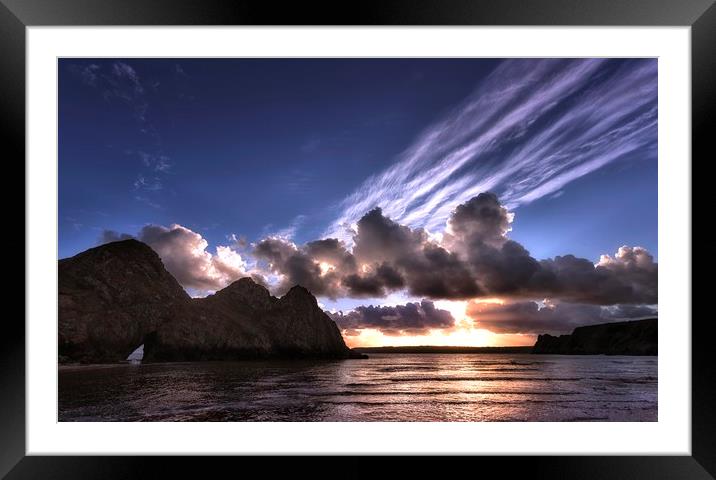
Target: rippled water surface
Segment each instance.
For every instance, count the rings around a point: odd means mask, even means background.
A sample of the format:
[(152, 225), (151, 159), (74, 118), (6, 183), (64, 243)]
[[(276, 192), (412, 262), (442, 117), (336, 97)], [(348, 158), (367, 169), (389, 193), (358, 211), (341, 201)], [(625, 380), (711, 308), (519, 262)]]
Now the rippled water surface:
[(371, 354), (370, 359), (328, 362), (290, 361), (264, 361), (65, 367), (59, 371), (59, 421), (657, 421), (657, 357), (561, 356), (516, 354)]

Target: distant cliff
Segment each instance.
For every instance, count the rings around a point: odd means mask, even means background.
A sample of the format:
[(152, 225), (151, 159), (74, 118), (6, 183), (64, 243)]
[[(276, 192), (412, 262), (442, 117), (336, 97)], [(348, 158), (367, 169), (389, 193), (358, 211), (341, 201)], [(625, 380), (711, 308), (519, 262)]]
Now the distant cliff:
[(102, 245), (58, 262), (59, 303), (59, 355), (62, 362), (122, 362), (139, 344), (144, 344), (144, 361), (220, 360), (245, 358), (294, 357), (346, 358), (362, 356), (347, 348), (334, 321), (323, 312), (313, 295), (303, 287), (296, 286), (281, 298), (272, 297), (267, 289), (244, 277), (215, 294), (205, 298), (192, 299), (166, 270), (159, 256), (148, 245), (135, 240), (126, 240)]
[(575, 328), (571, 335), (552, 336), (548, 334), (540, 335), (531, 353), (542, 354), (561, 354), (584, 355), (602, 354), (613, 355), (658, 355), (658, 335), (657, 318), (601, 324)]

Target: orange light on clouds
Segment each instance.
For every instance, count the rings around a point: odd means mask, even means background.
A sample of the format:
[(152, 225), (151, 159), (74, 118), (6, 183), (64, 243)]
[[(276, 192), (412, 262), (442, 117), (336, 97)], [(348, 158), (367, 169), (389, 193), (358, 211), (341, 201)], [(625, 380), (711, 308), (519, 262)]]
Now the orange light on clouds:
[[(497, 334), (484, 329), (476, 328), (473, 319), (466, 315), (467, 301), (436, 301), (434, 307), (449, 311), (455, 320), (455, 327), (451, 329), (433, 329), (427, 333), (415, 335), (410, 334), (389, 336), (376, 329), (365, 329), (359, 330), (359, 335), (343, 335), (348, 347), (401, 346), (519, 346), (533, 345), (536, 339), (536, 335), (528, 334)], [(474, 300), (472, 302), (483, 303), (505, 304), (502, 299), (493, 298)]]
[(532, 346), (535, 342), (537, 336), (529, 334), (498, 334), (482, 329), (431, 330), (428, 334), (417, 335), (388, 336), (375, 329), (361, 329), (359, 335), (344, 335), (345, 342), (350, 348), (361, 347), (392, 346), (473, 346), (477, 347), (486, 346)]

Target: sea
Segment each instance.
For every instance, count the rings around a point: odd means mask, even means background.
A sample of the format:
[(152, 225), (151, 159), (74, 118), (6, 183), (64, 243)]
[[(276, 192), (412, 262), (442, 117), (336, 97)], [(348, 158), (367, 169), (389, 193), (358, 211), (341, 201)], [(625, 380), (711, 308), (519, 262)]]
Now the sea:
[(536, 355), (525, 354), (398, 354), (372, 353), (368, 359), (332, 361), (285, 360), (277, 361), (205, 362), (128, 365), (61, 366), (58, 373), (58, 421), (240, 421), (419, 422), (496, 422), (558, 421), (573, 422), (602, 421), (657, 422), (657, 357)]

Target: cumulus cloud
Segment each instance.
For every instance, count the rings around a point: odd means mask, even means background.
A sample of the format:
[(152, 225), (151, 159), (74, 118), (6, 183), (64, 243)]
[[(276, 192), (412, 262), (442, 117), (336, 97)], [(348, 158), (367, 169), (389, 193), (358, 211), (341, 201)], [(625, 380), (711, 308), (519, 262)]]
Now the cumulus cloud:
[(299, 247), (290, 240), (279, 237), (270, 237), (262, 240), (254, 245), (253, 254), (257, 260), (266, 262), (268, 270), (279, 278), (279, 282), (273, 289), (276, 294), (283, 294), (295, 285), (302, 285), (315, 295), (334, 298), (342, 291), (340, 287), (342, 276), (349, 275), (355, 271), (355, 263), (353, 255), (347, 251), (343, 243), (333, 239), (319, 240)]
[[(259, 281), (264, 282), (262, 278), (247, 271), (247, 264), (239, 253), (227, 246), (218, 246), (213, 254), (207, 251), (208, 243), (201, 235), (187, 228), (177, 224), (173, 224), (168, 227), (157, 225), (147, 225), (142, 228), (136, 238), (152, 247), (161, 258), (166, 268), (184, 288), (196, 290), (200, 292), (215, 291), (224, 287), (241, 277), (251, 275)], [(106, 229), (100, 236), (100, 243), (122, 240), (136, 237), (126, 234), (122, 234)]]
[[(358, 262), (362, 265), (361, 270), (362, 278), (367, 279), (378, 285), (380, 291), (392, 291), (405, 286), (411, 295), (433, 298), (470, 298), (478, 295), (480, 291), (474, 277), (464, 263), (455, 255), (430, 238), (424, 229), (414, 229), (398, 224), (385, 216), (380, 208), (376, 208), (366, 214), (357, 224), (353, 251)], [(352, 283), (356, 282), (355, 277), (351, 277)], [(384, 275), (389, 271), (391, 275)]]
[(445, 310), (437, 309), (431, 301), (424, 300), (419, 303), (408, 303), (404, 305), (390, 306), (361, 306), (345, 314), (341, 312), (330, 314), (340, 328), (349, 333), (355, 333), (362, 329), (378, 329), (385, 335), (395, 336), (400, 335), (418, 335), (427, 333), (432, 329), (445, 329), (454, 327), (455, 320), (451, 314)]
[(555, 334), (571, 332), (575, 328), (580, 326), (614, 321), (631, 319), (657, 315), (656, 306), (644, 305), (618, 305), (610, 307), (602, 307), (597, 305), (564, 303), (553, 304), (549, 302), (542, 306), (534, 301), (503, 304), (471, 302), (467, 305), (466, 314), (475, 321), (475, 327), (486, 329), (496, 333), (530, 333), (534, 334), (549, 333)]
[(385, 261), (394, 262), (403, 257), (415, 255), (427, 240), (427, 234), (421, 229), (414, 230), (404, 225), (400, 225), (382, 214), (382, 208), (374, 208), (363, 216), (357, 223), (357, 231), (353, 238), (355, 245), (352, 251), (361, 262), (381, 262)]
[(177, 224), (173, 224), (168, 227), (157, 225), (148, 225), (142, 228), (137, 238), (150, 245), (161, 257), (168, 271), (186, 288), (192, 288), (203, 291), (220, 289), (237, 279), (246, 275), (246, 263), (238, 253), (228, 247), (218, 246), (215, 255), (207, 251), (208, 243), (201, 235), (187, 228)]
[(295, 284), (302, 284), (316, 295), (332, 297), (349, 296), (354, 298), (371, 297), (382, 297), (391, 292), (405, 288), (411, 295), (435, 298), (472, 298), (481, 292), (468, 268), (457, 256), (430, 239), (423, 229), (414, 230), (396, 223), (383, 215), (381, 209), (376, 208), (365, 215), (357, 224), (353, 249), (349, 251), (344, 242), (336, 239), (327, 239), (311, 242), (300, 247), (288, 240), (277, 237), (269, 237), (257, 243), (253, 251), (254, 256), (268, 263), (268, 268), (282, 279), (276, 290), (279, 295)]
[(608, 305), (619, 303), (639, 303), (652, 304), (657, 303), (658, 287), (658, 266), (651, 255), (642, 247), (621, 246), (614, 256), (602, 255), (596, 266), (585, 259), (577, 258), (571, 255), (560, 256), (540, 262), (541, 269), (532, 281), (532, 290), (545, 295), (557, 297), (574, 302), (594, 303)]
[[(398, 290), (418, 298), (464, 300), (488, 297), (498, 297), (513, 301), (541, 299), (546, 298), (556, 302), (607, 306), (612, 305), (652, 305), (657, 303), (658, 264), (645, 248), (623, 246), (613, 255), (602, 255), (597, 263), (568, 254), (538, 261), (522, 245), (508, 237), (513, 216), (492, 193), (483, 193), (454, 208), (441, 235), (431, 235), (425, 230), (401, 225), (386, 216), (379, 207), (368, 212), (355, 224), (351, 246), (337, 238), (327, 238), (298, 245), (286, 237), (271, 236), (243, 248), (239, 254), (236, 246), (219, 246), (214, 253), (207, 252), (207, 241), (199, 234), (179, 225), (166, 226), (146, 225), (137, 236), (159, 253), (168, 269), (184, 287), (205, 291), (221, 288), (233, 280), (250, 273), (268, 285), (274, 294), (281, 295), (295, 285), (301, 285), (320, 297), (382, 298)], [(548, 310), (540, 310), (532, 324), (555, 323)], [(123, 235), (106, 230), (101, 241), (121, 239)], [(553, 314), (562, 313), (566, 307), (559, 306)], [(247, 271), (247, 259), (252, 265), (251, 272)]]
[(426, 230), (401, 225), (386, 216), (380, 208), (374, 208), (363, 216), (354, 226), (351, 249), (343, 241), (333, 238), (316, 241), (299, 246), (286, 239), (271, 237), (256, 243), (253, 254), (266, 261), (272, 273), (281, 278), (278, 294), (300, 283), (318, 296), (382, 297), (396, 290), (406, 290), (410, 295), (433, 299), (467, 299), (496, 296), (515, 299), (549, 298), (577, 303), (612, 305), (621, 303), (656, 304), (658, 268), (652, 256), (643, 248), (623, 246), (614, 256), (603, 255), (597, 263), (570, 254), (540, 261), (532, 257), (526, 248), (508, 237), (513, 216), (494, 194), (482, 193), (455, 208), (441, 235), (429, 235)]
[(637, 247), (621, 246), (613, 258), (608, 255), (602, 255), (597, 265), (597, 269), (605, 269), (615, 276), (619, 277), (621, 281), (629, 286), (629, 292), (632, 297), (636, 297), (645, 302), (655, 302), (657, 297), (658, 289), (657, 277), (658, 267), (653, 257), (645, 248)]
[(457, 206), (447, 221), (447, 231), (446, 242), (451, 246), (463, 249), (468, 249), (472, 247), (485, 245), (500, 247), (505, 243), (507, 234), (511, 229), (510, 225), (514, 217), (504, 206), (499, 203), (497, 196), (491, 193), (482, 193)]

